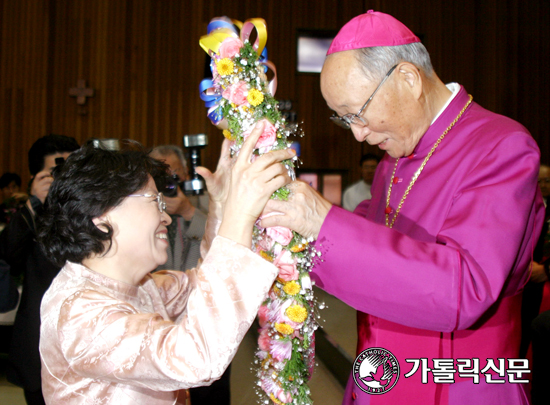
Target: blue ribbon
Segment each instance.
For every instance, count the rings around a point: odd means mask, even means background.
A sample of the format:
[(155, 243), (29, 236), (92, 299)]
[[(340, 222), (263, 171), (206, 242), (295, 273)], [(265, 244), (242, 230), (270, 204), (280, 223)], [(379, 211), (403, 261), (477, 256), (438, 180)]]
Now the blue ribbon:
[(226, 21), (220, 20), (213, 20), (208, 24), (207, 29), (207, 34), (210, 34), (211, 31), (221, 28), (227, 28), (231, 30), (237, 34), (237, 32), (233, 24)]
[(212, 89), (214, 84), (211, 79), (205, 79), (200, 82), (199, 87), (200, 97), (205, 103), (205, 107), (209, 109), (207, 116), (212, 121), (214, 125), (218, 124), (223, 118), (222, 114), (222, 110), (219, 103), (223, 96), (216, 94), (207, 94), (208, 90)]
[(209, 108), (219, 103), (221, 99), (221, 95), (209, 94), (206, 93), (209, 89), (213, 87), (213, 81), (210, 79), (204, 79), (200, 82), (199, 89), (200, 93), (200, 97), (205, 103), (205, 107)]
[(219, 107), (214, 110), (208, 113), (207, 115), (208, 117), (214, 125), (217, 125), (224, 117), (223, 118), (221, 107)]
[[(267, 47), (264, 47), (264, 49), (259, 57), (259, 62), (262, 63), (268, 61), (268, 54)], [(267, 73), (268, 69), (268, 67), (264, 65), (264, 73)]]

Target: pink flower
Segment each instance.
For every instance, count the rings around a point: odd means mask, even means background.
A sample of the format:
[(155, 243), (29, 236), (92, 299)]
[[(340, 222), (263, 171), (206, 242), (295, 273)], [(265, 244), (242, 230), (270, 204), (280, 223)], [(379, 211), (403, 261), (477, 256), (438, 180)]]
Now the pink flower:
[(221, 58), (232, 58), (239, 53), (243, 45), (242, 41), (238, 38), (232, 37), (227, 37), (222, 43), (219, 48), (219, 53)]
[(263, 328), (266, 324), (268, 320), (268, 312), (269, 310), (267, 306), (265, 305), (261, 305), (258, 312), (259, 322), (260, 326)]
[(298, 279), (299, 275), (296, 265), (296, 260), (292, 256), (291, 251), (285, 250), (274, 260), (273, 264), (279, 268), (279, 278), (286, 282)]
[(278, 385), (271, 379), (271, 378), (267, 377), (261, 380), (261, 384), (262, 388), (268, 395), (273, 393), (274, 395), (276, 391), (280, 389)]
[(277, 301), (272, 301), (269, 305), (268, 317), (271, 322), (281, 323), (285, 323), (295, 328), (299, 327), (301, 325), (294, 322), (289, 319), (286, 314), (288, 307), (294, 303), (294, 300), (288, 300), (284, 301), (276, 300)]
[[(256, 144), (254, 149), (260, 149), (260, 153), (264, 153), (270, 150), (276, 140), (276, 134), (277, 130), (273, 124), (267, 119), (264, 119), (257, 122), (265, 121), (264, 129), (262, 134)], [(250, 130), (243, 133), (243, 138), (246, 140), (249, 136), (253, 129), (252, 127)]]
[(285, 227), (279, 226), (274, 227), (266, 228), (266, 234), (272, 238), (275, 241), (279, 243), (284, 246), (286, 246), (290, 243), (293, 238), (293, 234), (291, 230)]
[(260, 334), (258, 339), (258, 343), (260, 350), (265, 351), (269, 351), (271, 346), (271, 339), (268, 334), (268, 330), (266, 329), (260, 329)]
[(257, 249), (260, 250), (267, 251), (265, 252), (270, 251), (274, 244), (274, 241), (271, 239), (267, 237), (263, 237), (258, 243), (257, 245)]
[(239, 106), (247, 103), (246, 95), (248, 90), (247, 83), (243, 81), (239, 81), (239, 82), (231, 85), (223, 91), (222, 96), (226, 99), (235, 104)]
[(267, 315), (268, 319), (272, 322), (285, 322), (283, 321), (285, 320), (280, 317), (281, 310), (280, 310), (283, 303), (278, 299), (273, 299), (268, 305), (268, 311)]
[(270, 289), (268, 294), (269, 298), (273, 301), (278, 299), (278, 297), (276, 293), (273, 289)]
[(288, 403), (292, 402), (292, 398), (291, 394), (281, 389), (277, 394), (277, 398), (282, 402), (284, 403)]
[(292, 350), (292, 342), (289, 340), (271, 340), (271, 348), (270, 352), (272, 356), (275, 360), (280, 361), (287, 360), (291, 358)]

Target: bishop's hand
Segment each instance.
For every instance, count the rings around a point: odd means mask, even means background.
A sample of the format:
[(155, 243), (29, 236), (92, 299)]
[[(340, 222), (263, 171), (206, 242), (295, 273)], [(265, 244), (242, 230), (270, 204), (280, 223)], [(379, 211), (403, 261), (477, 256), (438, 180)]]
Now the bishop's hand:
[(289, 228), (307, 238), (311, 237), (317, 239), (322, 225), (326, 217), (332, 206), (332, 204), (306, 183), (297, 179), (288, 186), (291, 191), (288, 201), (270, 200), (267, 204), (263, 214), (268, 214), (274, 212), (282, 215), (274, 215), (263, 218), (259, 224), (263, 227), (281, 226)]

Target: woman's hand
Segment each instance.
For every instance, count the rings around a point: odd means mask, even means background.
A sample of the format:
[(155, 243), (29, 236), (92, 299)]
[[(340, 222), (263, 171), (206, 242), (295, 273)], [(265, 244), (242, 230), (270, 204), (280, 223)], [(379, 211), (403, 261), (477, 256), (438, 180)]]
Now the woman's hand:
[(204, 178), (209, 194), (209, 215), (213, 215), (217, 219), (221, 220), (223, 213), (223, 208), (229, 191), (231, 175), (231, 169), (233, 165), (233, 162), (230, 155), (230, 141), (225, 139), (223, 143), (220, 158), (215, 173), (204, 167), (197, 167), (196, 172)]
[(273, 192), (287, 184), (291, 181), (288, 171), (280, 162), (295, 157), (295, 151), (289, 149), (269, 152), (257, 158), (251, 163), (254, 147), (263, 131), (265, 124), (259, 123), (253, 130), (242, 146), (231, 172), (231, 179), (224, 211), (223, 220), (218, 234), (231, 239), (246, 246), (251, 246), (252, 226), (260, 215)]

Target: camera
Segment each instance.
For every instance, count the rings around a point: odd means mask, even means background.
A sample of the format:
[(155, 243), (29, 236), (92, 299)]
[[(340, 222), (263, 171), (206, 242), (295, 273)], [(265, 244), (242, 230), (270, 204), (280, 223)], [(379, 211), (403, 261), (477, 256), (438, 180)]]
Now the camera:
[(204, 147), (208, 145), (208, 138), (206, 134), (195, 134), (191, 135), (183, 135), (183, 146), (189, 150), (189, 158), (191, 179), (184, 182), (183, 186), (183, 190), (186, 195), (202, 195), (206, 189), (204, 179), (200, 175), (196, 173), (196, 167), (201, 166), (201, 161), (200, 152)]
[(186, 181), (181, 182), (176, 174), (167, 176), (165, 179), (165, 187), (163, 194), (167, 197), (175, 197), (177, 194), (177, 188), (180, 187), (185, 195), (202, 195), (206, 189), (204, 179), (196, 173), (196, 167), (201, 165), (200, 150), (205, 147), (208, 143), (207, 135), (203, 134), (195, 134), (191, 135), (183, 135), (183, 146), (189, 150), (189, 163), (190, 179)]
[(57, 166), (62, 167), (65, 162), (65, 159), (62, 157), (58, 157), (56, 158), (55, 159), (55, 164), (56, 168)]
[(179, 182), (179, 177), (175, 174), (171, 175), (167, 175), (165, 179), (165, 187), (163, 193), (165, 197), (169, 197), (171, 198), (176, 196), (177, 194), (177, 188), (180, 187), (183, 191), (183, 182)]

